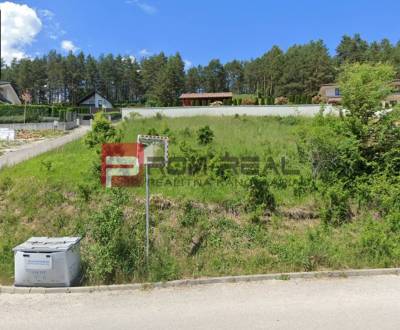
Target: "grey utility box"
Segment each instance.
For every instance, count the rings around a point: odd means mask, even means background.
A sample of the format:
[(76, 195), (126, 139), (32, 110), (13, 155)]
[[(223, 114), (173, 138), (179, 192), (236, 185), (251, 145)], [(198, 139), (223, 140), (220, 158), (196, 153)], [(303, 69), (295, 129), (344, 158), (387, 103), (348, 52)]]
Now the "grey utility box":
[(80, 275), (80, 237), (65, 237), (59, 238), (37, 237), (32, 237), (29, 240), (13, 249), (15, 261), (15, 286), (44, 287), (69, 287), (79, 279)]

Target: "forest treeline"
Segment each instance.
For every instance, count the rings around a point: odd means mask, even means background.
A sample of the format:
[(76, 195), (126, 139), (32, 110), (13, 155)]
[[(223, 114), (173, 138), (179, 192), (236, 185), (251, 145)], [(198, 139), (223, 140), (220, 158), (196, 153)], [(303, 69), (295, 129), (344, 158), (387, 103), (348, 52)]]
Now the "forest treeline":
[(184, 92), (214, 92), (231, 91), (237, 94), (258, 94), (263, 97), (289, 97), (302, 96), (311, 97), (317, 94), (321, 84), (335, 82), (343, 63), (383, 62), (392, 64), (399, 77), (400, 71), (400, 41), (395, 45), (386, 39), (369, 43), (358, 34), (351, 37), (345, 35), (336, 49), (336, 53), (332, 57), (322, 40), (292, 46), (286, 52), (275, 45), (260, 57), (246, 61), (234, 60), (224, 64), (218, 59), (212, 59), (207, 65), (193, 67), (185, 69), (185, 63), (179, 53), (168, 57), (162, 53), (136, 60), (131, 57), (108, 54), (96, 58), (90, 55), (69, 53), (66, 57), (53, 50), (41, 57), (15, 60), (7, 66), (3, 61), (1, 68), (2, 80), (11, 81), (19, 93), (27, 91), (32, 95), (32, 102), (36, 104), (76, 104), (80, 98), (96, 89), (116, 105), (139, 104), (166, 106), (178, 104), (178, 96)]

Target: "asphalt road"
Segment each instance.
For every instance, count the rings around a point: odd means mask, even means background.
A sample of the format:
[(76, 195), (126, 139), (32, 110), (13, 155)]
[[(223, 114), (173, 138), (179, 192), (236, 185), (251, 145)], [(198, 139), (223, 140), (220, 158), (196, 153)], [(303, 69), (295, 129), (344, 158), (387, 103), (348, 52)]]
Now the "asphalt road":
[(156, 289), (147, 291), (113, 292), (82, 294), (43, 294), (20, 295), (0, 294), (0, 329), (195, 329), (400, 329), (400, 276), (378, 276), (372, 277), (308, 280), (270, 281), (254, 283), (224, 284), (168, 289)]

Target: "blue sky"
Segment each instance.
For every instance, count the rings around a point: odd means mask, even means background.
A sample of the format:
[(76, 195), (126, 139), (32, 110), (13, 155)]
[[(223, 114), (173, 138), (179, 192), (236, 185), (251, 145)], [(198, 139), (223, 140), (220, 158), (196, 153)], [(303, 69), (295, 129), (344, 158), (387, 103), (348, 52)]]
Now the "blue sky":
[[(400, 38), (400, 28), (398, 21), (400, 10), (400, 1), (390, 0), (371, 1), (351, 0), (322, 1), (310, 0), (297, 1), (287, 0), (274, 1), (266, 0), (212, 0), (104, 0), (100, 1), (88, 0), (27, 0), (25, 1), (11, 1), (16, 4), (25, 4), (24, 10), (31, 9), (35, 12), (40, 24), (31, 14), (24, 25), (34, 24), (34, 33), (21, 44), (19, 33), (10, 34), (6, 24), (12, 24), (9, 19), (3, 26), (3, 38), (7, 44), (2, 52), (12, 52), (11, 46), (18, 49), (15, 54), (33, 56), (45, 53), (52, 48), (61, 52), (70, 49), (75, 51), (80, 50), (97, 56), (103, 53), (118, 53), (138, 57), (163, 51), (169, 54), (179, 51), (184, 59), (195, 65), (207, 63), (211, 58), (219, 58), (224, 62), (234, 59), (250, 59), (261, 55), (275, 44), (285, 49), (294, 43), (304, 43), (310, 40), (323, 39), (333, 53), (343, 34), (361, 33), (362, 37), (370, 41), (386, 37), (396, 43)], [(7, 7), (1, 6), (4, 19), (8, 14)]]

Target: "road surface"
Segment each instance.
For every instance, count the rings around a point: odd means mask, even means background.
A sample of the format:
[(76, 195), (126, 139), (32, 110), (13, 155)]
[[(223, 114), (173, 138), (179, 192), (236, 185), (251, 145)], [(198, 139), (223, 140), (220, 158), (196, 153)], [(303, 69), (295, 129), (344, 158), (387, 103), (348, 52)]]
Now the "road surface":
[(115, 292), (107, 292), (84, 294), (43, 294), (20, 295), (0, 294), (0, 329), (161, 329), (354, 329), (400, 329), (400, 276), (378, 276), (369, 277), (304, 280), (272, 281), (232, 284), (221, 284), (168, 289), (157, 289), (145, 291)]
[(57, 138), (40, 141), (31, 143), (24, 145), (17, 150), (6, 154), (0, 157), (0, 170), (2, 167), (15, 165), (44, 153), (58, 148), (68, 143), (78, 139), (84, 136), (90, 129), (91, 127), (81, 126), (68, 134)]

